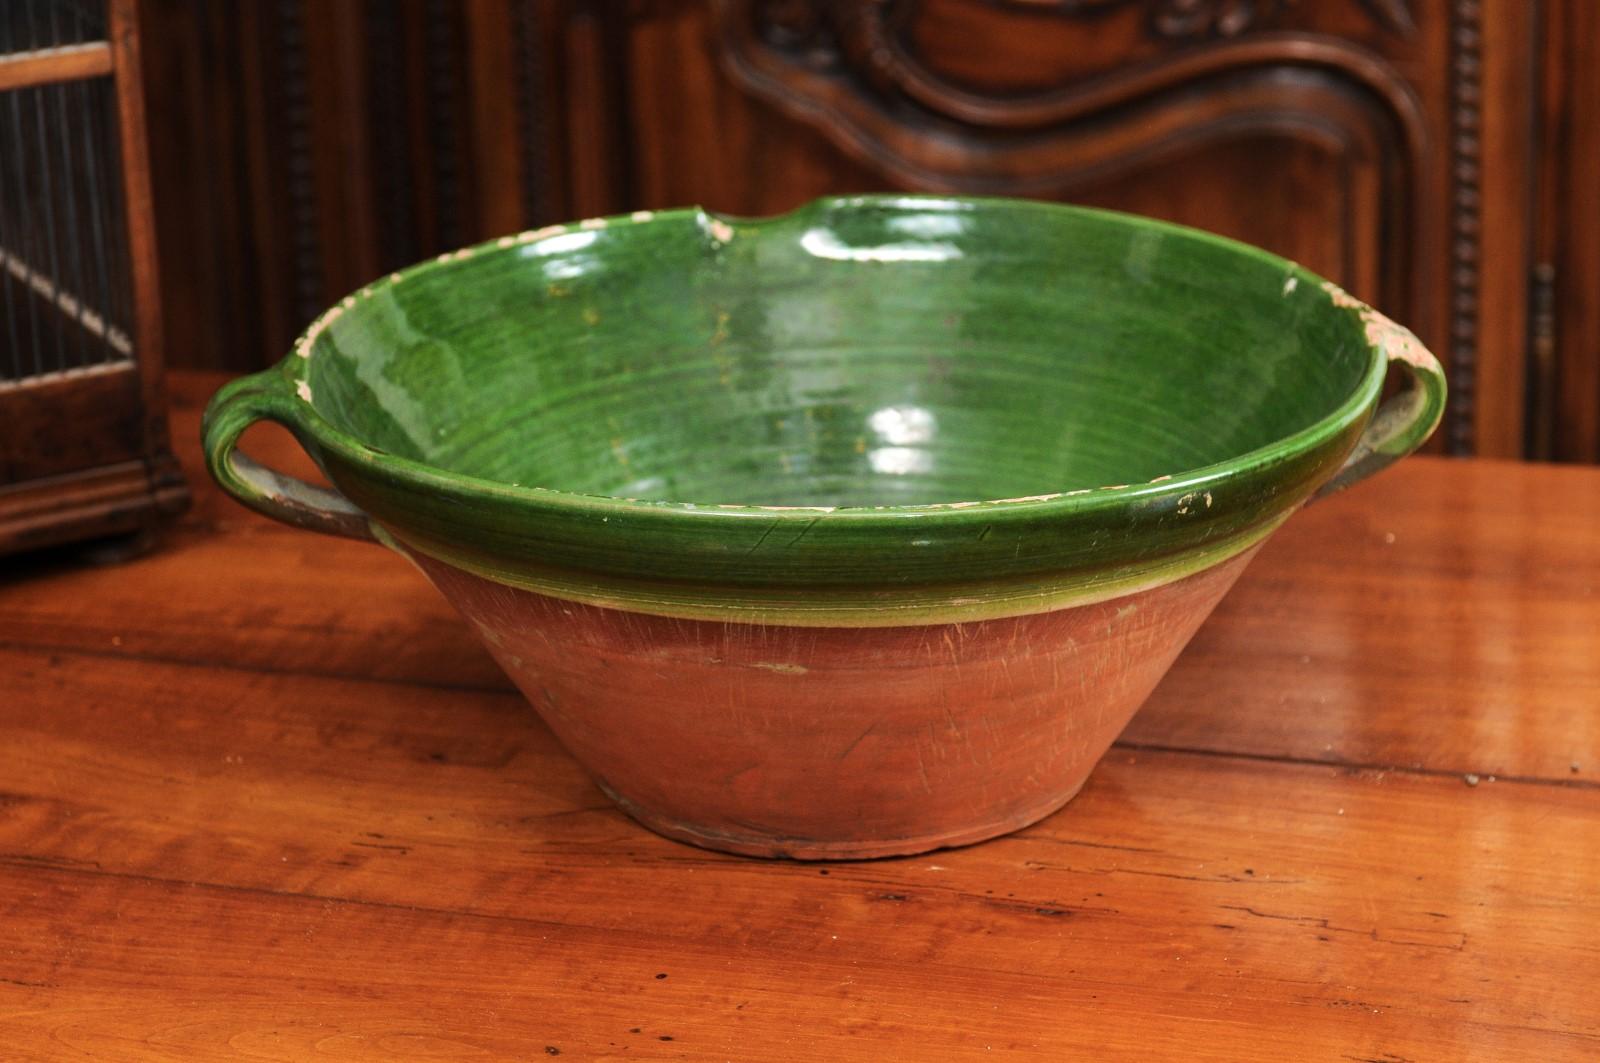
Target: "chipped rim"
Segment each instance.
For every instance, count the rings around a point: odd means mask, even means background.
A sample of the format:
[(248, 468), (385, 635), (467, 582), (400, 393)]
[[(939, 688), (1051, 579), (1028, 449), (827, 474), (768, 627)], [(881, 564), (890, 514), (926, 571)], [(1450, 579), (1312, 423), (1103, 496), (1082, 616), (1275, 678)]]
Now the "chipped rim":
[[(446, 252), (388, 275), (337, 301), (295, 339), (291, 354), (265, 373), (280, 372), (296, 399), (290, 416), (316, 443), (401, 482), (430, 490), (475, 491), (501, 498), (603, 514), (625, 512), (703, 518), (753, 516), (806, 519), (822, 513), (856, 521), (897, 521), (909, 517), (932, 519), (979, 510), (986, 514), (1025, 511), (1031, 516), (1086, 513), (1156, 497), (1169, 497), (1181, 506), (1241, 472), (1310, 452), (1345, 432), (1377, 404), (1392, 357), (1417, 364), (1395, 350), (1418, 351), (1432, 360), (1412, 334), (1338, 287), (1289, 260), (1253, 246), (1190, 227), (1117, 211), (997, 197), (888, 194), (821, 197), (787, 214), (749, 218), (714, 213), (699, 207), (634, 212), (536, 228)], [(501, 253), (562, 235), (627, 226), (692, 221), (713, 250), (793, 215), (842, 208), (901, 206), (966, 211), (984, 207), (1114, 217), (1129, 225), (1163, 231), (1281, 267), (1286, 296), (1304, 282), (1324, 290), (1333, 306), (1355, 315), (1370, 348), (1368, 368), (1346, 399), (1327, 415), (1296, 432), (1220, 462), (1161, 475), (1145, 482), (1101, 485), (1027, 496), (884, 506), (780, 506), (637, 499), (507, 483), (448, 470), (435, 465), (375, 450), (325, 419), (311, 400), (307, 372), (321, 334), (362, 300), (385, 289), (486, 254)]]

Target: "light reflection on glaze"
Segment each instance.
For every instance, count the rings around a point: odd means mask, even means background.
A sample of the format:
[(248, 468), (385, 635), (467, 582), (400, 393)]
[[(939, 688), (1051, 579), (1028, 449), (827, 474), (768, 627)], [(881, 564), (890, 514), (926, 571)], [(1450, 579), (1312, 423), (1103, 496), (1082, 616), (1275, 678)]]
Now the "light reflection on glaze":
[(840, 241), (836, 233), (822, 228), (812, 228), (802, 235), (799, 243), (809, 253), (820, 258), (843, 261), (865, 262), (939, 262), (962, 258), (962, 252), (956, 244), (940, 241), (923, 243), (899, 242), (855, 247), (846, 245)]
[(970, 217), (960, 213), (941, 214), (937, 213), (915, 212), (886, 219), (884, 227), (889, 231), (924, 240), (933, 240), (943, 237), (954, 237), (966, 233), (970, 227)]
[(887, 475), (901, 475), (924, 474), (933, 471), (934, 465), (933, 455), (928, 450), (916, 447), (893, 446), (874, 449), (867, 454), (868, 462), (874, 472)]
[[(397, 298), (393, 281), (387, 287), (374, 290), (365, 302), (382, 309), (380, 314), (353, 315), (329, 330), (332, 346), (315, 367), (316, 377), (350, 372), (398, 429), (402, 438), (417, 453), (424, 455), (445, 430), (436, 411), (429, 408), (424, 395), (418, 395), (399, 372), (395, 359), (362, 357), (358, 352), (374, 343), (400, 350), (415, 349), (430, 341), (432, 336), (412, 324), (404, 299)], [(442, 364), (452, 379), (459, 380), (459, 366), (451, 359)], [(397, 440), (395, 450), (405, 452)]]
[(597, 231), (572, 231), (550, 236), (525, 246), (521, 252), (524, 258), (543, 257), (583, 250), (594, 244), (600, 238)]
[(928, 443), (934, 439), (936, 428), (936, 418), (933, 412), (920, 406), (900, 405), (881, 408), (868, 417), (868, 425), (885, 443), (896, 446), (904, 446)]

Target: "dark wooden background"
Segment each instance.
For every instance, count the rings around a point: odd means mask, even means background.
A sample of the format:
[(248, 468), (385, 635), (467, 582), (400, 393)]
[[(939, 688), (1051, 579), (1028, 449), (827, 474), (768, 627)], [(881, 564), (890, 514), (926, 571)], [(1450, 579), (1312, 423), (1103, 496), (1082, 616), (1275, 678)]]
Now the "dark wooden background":
[(409, 0), (145, 1), (146, 68), (169, 361), (174, 365), (249, 370), (276, 359), (320, 308), (385, 271), (459, 244), (555, 220), (692, 203), (744, 215), (783, 211), (825, 192), (907, 189), (1022, 195), (1108, 206), (1176, 219), (1265, 245), (1337, 280), (1414, 327), (1448, 364), (1454, 395), (1437, 447), (1458, 453), (1600, 461), (1600, 7), (1589, 0)]

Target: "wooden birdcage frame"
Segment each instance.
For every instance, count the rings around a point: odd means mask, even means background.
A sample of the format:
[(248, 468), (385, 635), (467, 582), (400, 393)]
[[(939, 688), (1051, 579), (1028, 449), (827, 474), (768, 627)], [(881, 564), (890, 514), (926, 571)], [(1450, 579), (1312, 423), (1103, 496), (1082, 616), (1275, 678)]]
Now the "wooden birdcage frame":
[[(103, 9), (82, 0), (18, 0), (0, 15), (0, 72), (0, 119), (15, 118), (10, 145), (1, 145), (0, 208), (0, 398), (0, 555), (66, 542), (144, 534), (163, 516), (183, 509), (189, 495), (169, 446), (162, 381), (162, 335), (135, 0), (106, 0)], [(72, 213), (57, 227), (53, 212), (63, 200)], [(103, 133), (103, 156), (95, 155), (96, 127)], [(80, 114), (67, 105), (67, 99), (86, 101)], [(88, 125), (92, 115), (103, 115), (103, 128)], [(41, 343), (41, 320), (54, 345)], [(25, 126), (33, 136), (22, 145)]]

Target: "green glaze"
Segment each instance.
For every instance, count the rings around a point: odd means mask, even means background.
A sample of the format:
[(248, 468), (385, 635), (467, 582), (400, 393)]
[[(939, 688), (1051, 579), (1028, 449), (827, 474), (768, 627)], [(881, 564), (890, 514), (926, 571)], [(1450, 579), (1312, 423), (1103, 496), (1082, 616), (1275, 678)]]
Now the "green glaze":
[[(693, 209), (597, 220), (520, 235), (456, 252), (379, 281), (328, 311), (277, 367), (225, 387), (206, 414), (207, 455), (218, 481), (248, 504), (290, 521), (344, 534), (367, 534), (366, 513), (384, 539), (502, 581), (580, 600), (672, 615), (811, 624), (921, 623), (1038, 611), (1165, 582), (1248, 549), (1316, 491), (1340, 487), (1414, 449), (1438, 422), (1445, 388), (1437, 364), (1405, 331), (1289, 261), (1214, 236), (1131, 216), (1022, 201), (887, 196), (828, 199), (771, 220), (724, 219)], [(293, 430), (344, 497), (286, 481), (232, 453), (242, 427), (264, 416)], [(1412, 387), (1373, 418), (1390, 361), (1412, 373)]]

